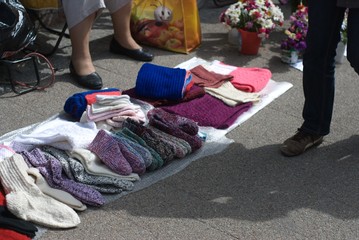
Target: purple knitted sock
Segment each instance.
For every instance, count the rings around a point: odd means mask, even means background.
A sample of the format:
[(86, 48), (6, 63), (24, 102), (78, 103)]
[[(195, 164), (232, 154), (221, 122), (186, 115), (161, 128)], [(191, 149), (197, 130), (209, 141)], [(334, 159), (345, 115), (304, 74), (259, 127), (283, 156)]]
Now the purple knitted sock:
[(127, 128), (143, 139), (147, 144), (157, 152), (164, 161), (165, 162), (169, 161), (173, 159), (175, 155), (175, 150), (173, 146), (162, 140), (152, 131), (146, 127), (130, 119), (126, 119), (126, 120), (122, 126)]
[(177, 114), (171, 113), (168, 112), (160, 108), (154, 108), (147, 113), (148, 118), (151, 124), (152, 125), (156, 126), (156, 124), (163, 125), (163, 124), (173, 128), (178, 128), (186, 133), (190, 135), (195, 135), (197, 134), (199, 129), (197, 123), (194, 121), (185, 117), (183, 117)]
[(86, 185), (76, 182), (68, 178), (63, 174), (62, 169), (61, 163), (55, 158), (50, 155), (44, 156), (40, 149), (36, 148), (31, 151), (32, 152), (24, 151), (20, 153), (23, 157), (35, 167), (39, 169), (40, 173), (43, 175), (47, 182), (51, 187), (63, 190), (71, 194), (80, 201), (86, 204), (94, 206), (98, 206), (103, 205), (105, 201), (102, 195), (96, 190), (91, 188)]
[(117, 142), (111, 135), (107, 134), (104, 130), (100, 130), (97, 134), (95, 138), (89, 146), (88, 149), (94, 153), (99, 157), (101, 161), (111, 169), (119, 174), (128, 175), (132, 173), (132, 169), (130, 163), (126, 159), (123, 154)]

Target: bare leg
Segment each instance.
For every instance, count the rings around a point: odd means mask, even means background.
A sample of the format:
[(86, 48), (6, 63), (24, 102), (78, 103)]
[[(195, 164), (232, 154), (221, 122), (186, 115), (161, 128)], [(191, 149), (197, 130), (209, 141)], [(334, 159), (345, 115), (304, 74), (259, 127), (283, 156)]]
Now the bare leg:
[(89, 44), (90, 34), (93, 23), (95, 19), (96, 13), (90, 15), (81, 22), (73, 27), (69, 30), (72, 46), (72, 53), (71, 60), (75, 69), (77, 74), (83, 76), (87, 75), (91, 73), (95, 72), (95, 67), (93, 66), (92, 59), (90, 53)]
[(132, 2), (129, 2), (129, 3), (118, 10), (111, 15), (113, 24), (114, 32), (114, 37), (115, 39), (122, 47), (133, 50), (142, 48), (140, 47), (132, 37), (131, 35), (130, 28), (130, 24), (131, 10)]

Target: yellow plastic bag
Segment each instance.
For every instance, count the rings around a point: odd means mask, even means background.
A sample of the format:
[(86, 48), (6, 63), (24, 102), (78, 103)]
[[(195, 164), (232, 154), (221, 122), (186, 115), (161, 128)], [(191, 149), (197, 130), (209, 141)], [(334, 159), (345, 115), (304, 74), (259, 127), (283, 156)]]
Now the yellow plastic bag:
[(199, 14), (196, 0), (133, 0), (131, 19), (131, 32), (135, 40), (139, 43), (172, 51), (182, 53), (188, 53), (200, 45), (201, 41), (201, 30)]
[(56, 9), (60, 8), (61, 6), (61, 4), (59, 0), (20, 0), (20, 1), (23, 5), (25, 8), (35, 10)]

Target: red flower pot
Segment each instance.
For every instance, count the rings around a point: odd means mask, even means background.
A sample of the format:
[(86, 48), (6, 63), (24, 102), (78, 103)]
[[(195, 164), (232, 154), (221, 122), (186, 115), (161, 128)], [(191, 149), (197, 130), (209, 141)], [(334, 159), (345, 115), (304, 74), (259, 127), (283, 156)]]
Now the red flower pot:
[(261, 38), (259, 37), (257, 32), (250, 32), (242, 29), (238, 29), (241, 35), (241, 41), (242, 41), (240, 53), (242, 54), (249, 55), (257, 55), (261, 42)]

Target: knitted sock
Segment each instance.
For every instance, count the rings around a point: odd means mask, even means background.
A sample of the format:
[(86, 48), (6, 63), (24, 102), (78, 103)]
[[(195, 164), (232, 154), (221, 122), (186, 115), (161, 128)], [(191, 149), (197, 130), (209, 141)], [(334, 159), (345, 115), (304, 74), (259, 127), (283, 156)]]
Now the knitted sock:
[(32, 178), (28, 176), (26, 171), (28, 168), (21, 155), (15, 154), (10, 158), (6, 159), (0, 163), (0, 174), (6, 195), (7, 206), (10, 212), (21, 219), (30, 221), (47, 227), (58, 228), (69, 228), (77, 226), (80, 222), (79, 217), (75, 211), (66, 205), (54, 199), (43, 194), (40, 190), (34, 183)]
[(147, 168), (152, 164), (153, 158), (150, 151), (135, 141), (128, 138), (123, 134), (121, 132), (117, 132), (112, 135), (116, 138), (115, 139), (119, 138), (127, 144), (134, 149), (134, 151), (138, 153), (142, 158), (144, 162), (146, 168)]
[(164, 132), (154, 127), (150, 126), (147, 127), (152, 130), (155, 134), (157, 134), (160, 139), (167, 142), (173, 146), (175, 150), (175, 157), (178, 158), (183, 158), (187, 155), (191, 153), (191, 146), (184, 140), (171, 135)]
[[(164, 118), (159, 118), (159, 115), (155, 113), (157, 112), (151, 113), (151, 110), (148, 114), (149, 122), (149, 124), (171, 135), (184, 140), (189, 143), (191, 147), (193, 152), (199, 149), (202, 145), (202, 141), (199, 137), (195, 135), (191, 135), (183, 131), (179, 128), (176, 125), (172, 124)], [(167, 115), (163, 114), (163, 116), (170, 116), (169, 114)]]
[(44, 194), (57, 200), (65, 204), (74, 209), (79, 211), (83, 211), (87, 209), (86, 205), (85, 205), (70, 194), (68, 192), (50, 187), (37, 168), (30, 168), (26, 170), (28, 174), (33, 177), (37, 186)]
[(111, 169), (120, 174), (127, 175), (132, 174), (132, 169), (129, 163), (125, 158), (122, 153), (118, 144), (114, 138), (108, 134), (104, 130), (100, 130), (93, 141), (89, 146), (88, 149), (97, 155), (100, 159), (105, 164)]
[(67, 178), (63, 173), (61, 165), (59, 161), (55, 158), (50, 155), (44, 155), (39, 148), (35, 148), (30, 152), (21, 152), (21, 155), (30, 162), (33, 166), (37, 168), (44, 177), (49, 185), (54, 188), (60, 189), (65, 191), (69, 193), (82, 202), (86, 204), (94, 206), (98, 206), (103, 205), (105, 201), (102, 195), (96, 190), (86, 185), (79, 183)]
[(162, 167), (162, 166), (164, 162), (160, 155), (152, 148), (141, 138), (137, 135), (127, 128), (122, 128), (122, 129), (119, 133), (123, 134), (123, 136), (124, 136), (130, 140), (135, 142), (139, 144), (149, 151), (151, 154), (153, 158), (151, 165), (147, 168), (147, 170), (152, 171)]
[(162, 140), (152, 131), (146, 127), (130, 119), (127, 119), (124, 123), (124, 127), (126, 127), (132, 131), (140, 137), (151, 147), (159, 154), (164, 161), (165, 162), (169, 161), (173, 159), (175, 155), (175, 150), (173, 146), (166, 142)]
[(135, 173), (131, 173), (130, 175), (121, 175), (115, 172), (103, 163), (100, 160), (96, 155), (90, 151), (86, 149), (75, 149), (68, 154), (72, 157), (80, 161), (88, 173), (94, 175), (105, 176), (112, 177), (125, 180), (134, 181), (140, 180), (139, 176)]
[[(32, 223), (18, 218), (9, 211), (6, 207), (6, 200), (2, 190), (1, 188), (0, 195), (0, 229), (1, 227), (0, 234), (0, 240), (3, 235), (11, 234), (11, 232), (17, 232), (13, 234), (19, 233), (19, 235), (26, 235), (26, 236), (31, 238), (35, 237), (36, 233), (38, 230), (36, 226)], [(10, 231), (8, 232), (2, 232), (6, 229)]]
[(192, 135), (196, 135), (198, 132), (199, 128), (197, 124), (197, 123), (192, 120), (173, 113), (170, 113), (160, 108), (152, 108), (147, 114), (147, 116), (151, 124), (152, 125), (157, 127), (157, 125), (161, 126), (164, 125), (168, 126), (172, 128), (178, 128), (188, 134)]
[[(73, 180), (75, 179), (72, 172), (68, 162), (63, 158), (59, 157), (56, 155), (57, 151), (58, 148), (57, 148), (50, 146), (47, 145), (39, 147), (44, 154), (44, 155), (49, 154), (53, 155), (61, 164), (63, 170), (67, 177)], [(63, 151), (61, 150), (59, 149), (59, 151)]]
[(145, 173), (146, 169), (146, 166), (144, 160), (140, 154), (129, 144), (121, 138), (119, 137), (115, 137), (113, 134), (112, 136), (118, 143), (121, 151), (126, 159), (130, 164), (133, 171), (134, 172), (140, 174), (141, 174)]

